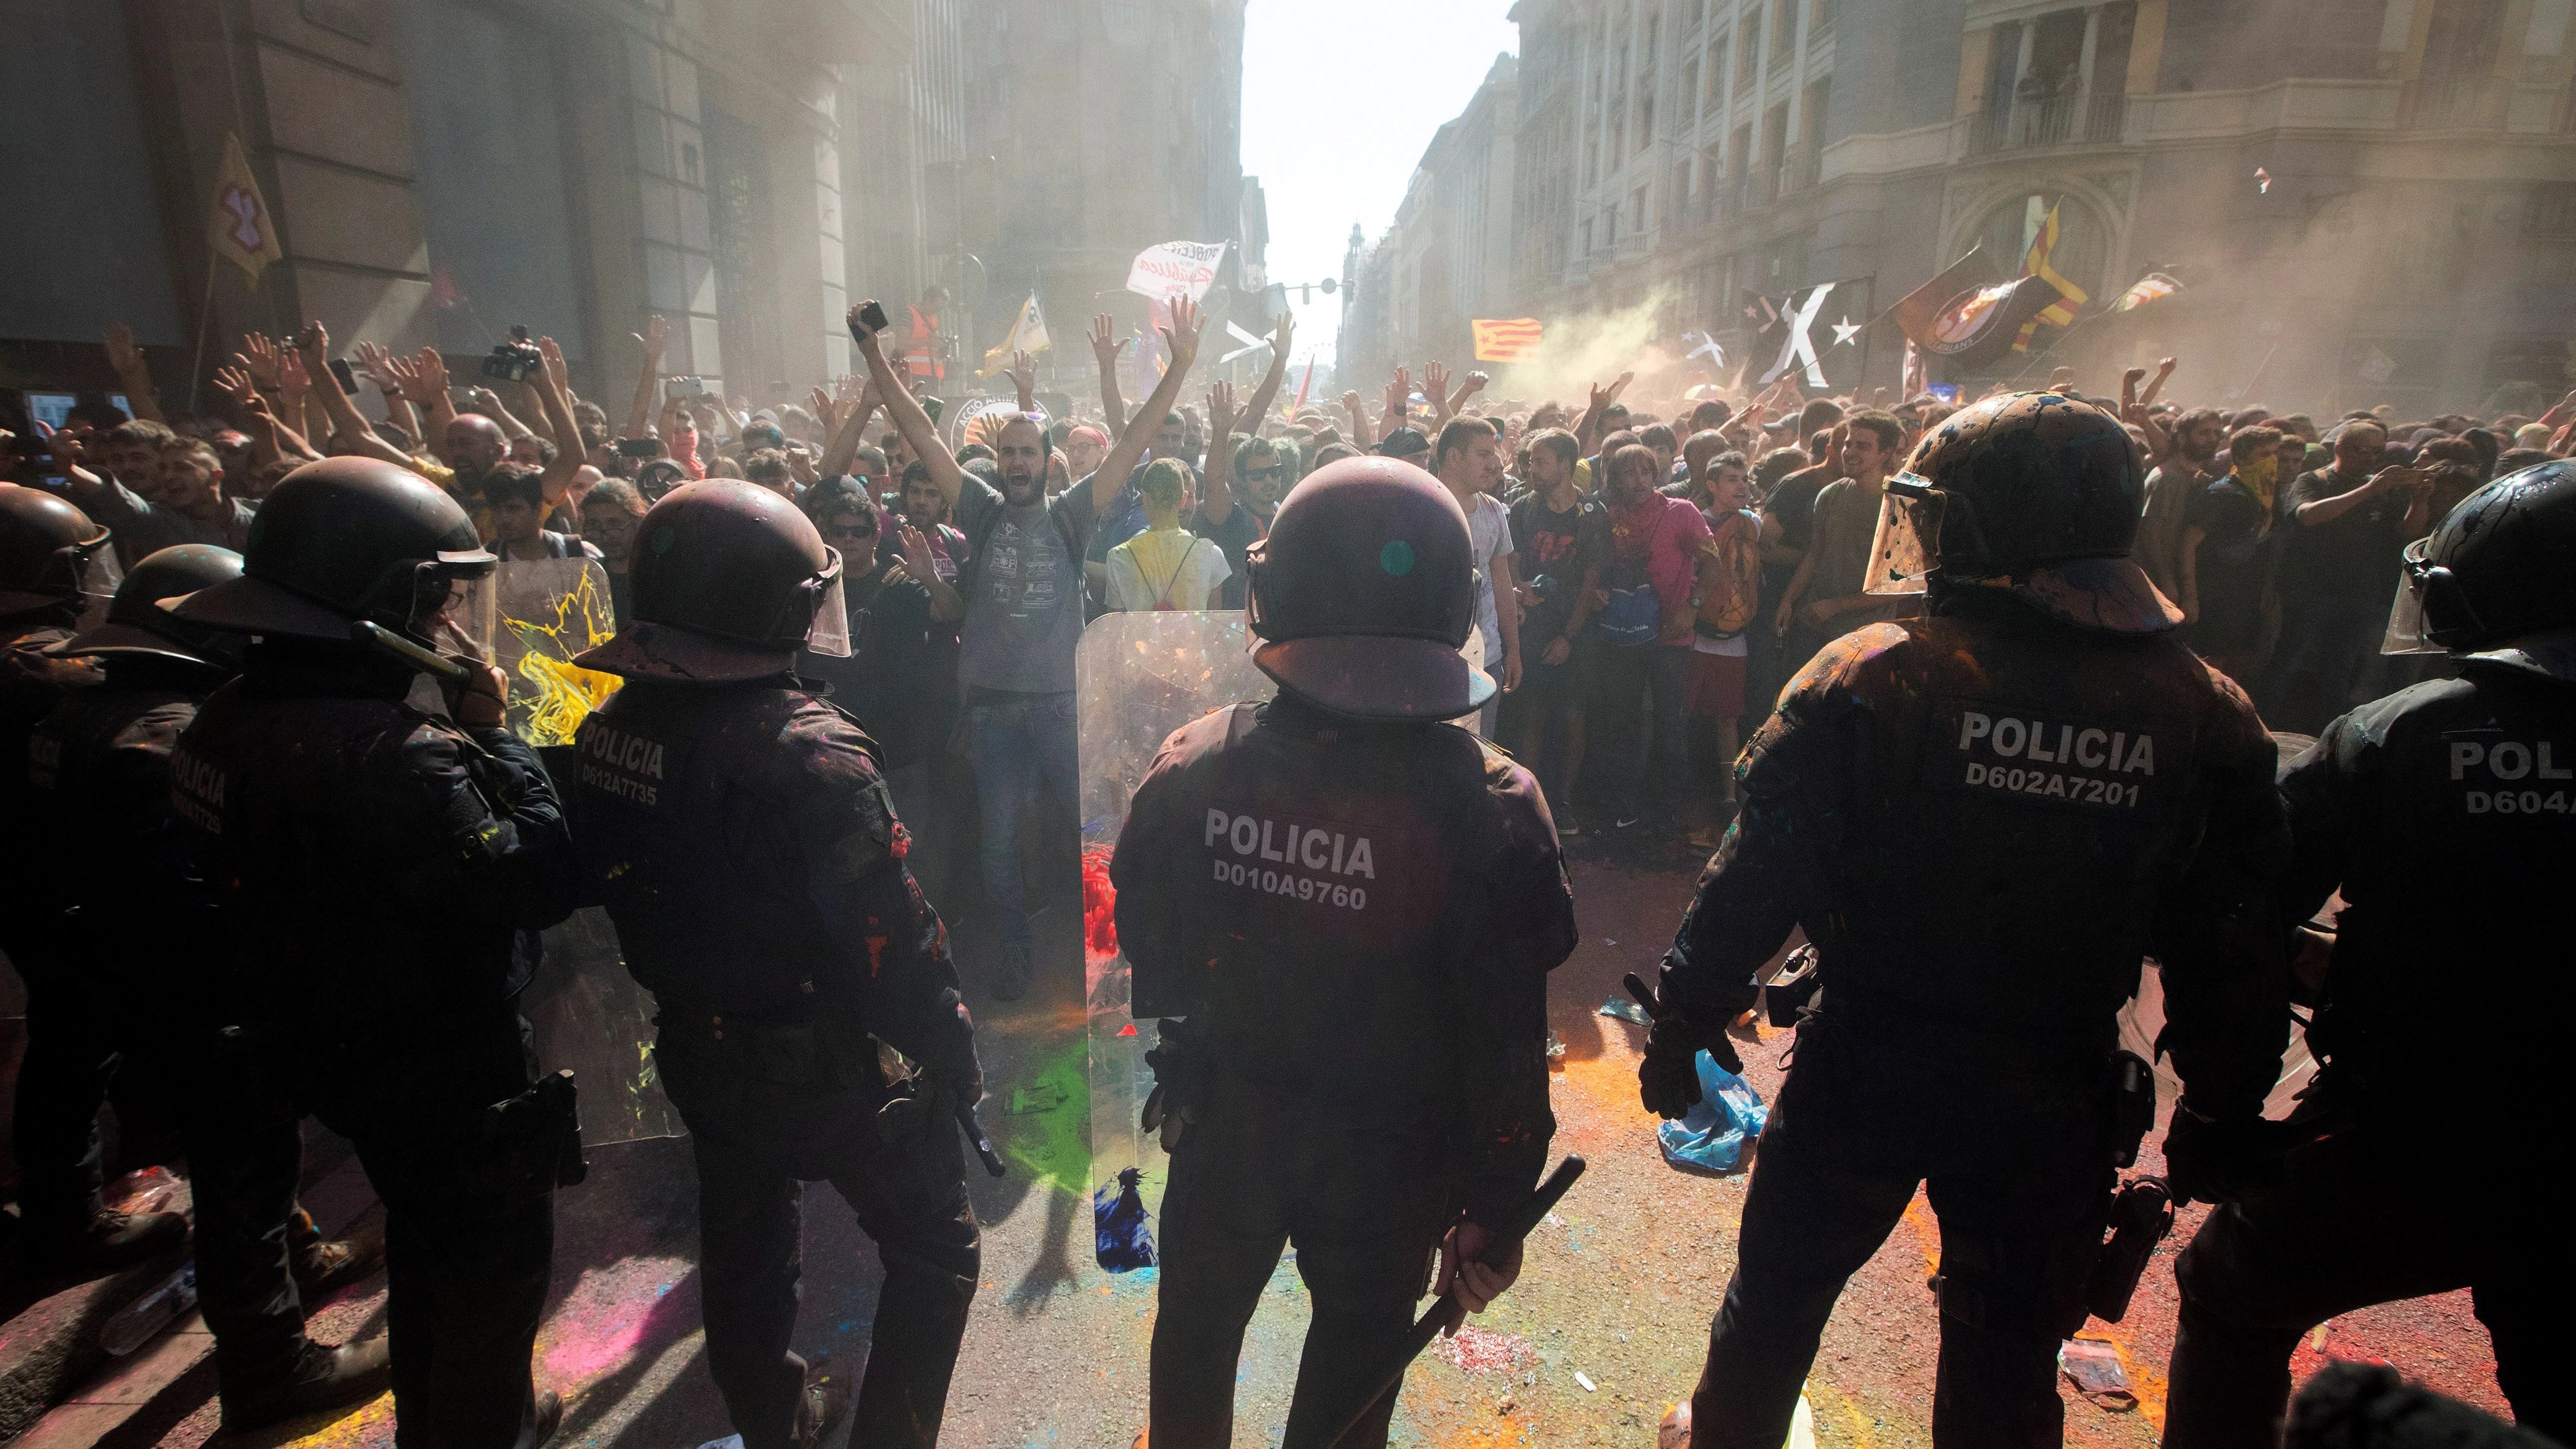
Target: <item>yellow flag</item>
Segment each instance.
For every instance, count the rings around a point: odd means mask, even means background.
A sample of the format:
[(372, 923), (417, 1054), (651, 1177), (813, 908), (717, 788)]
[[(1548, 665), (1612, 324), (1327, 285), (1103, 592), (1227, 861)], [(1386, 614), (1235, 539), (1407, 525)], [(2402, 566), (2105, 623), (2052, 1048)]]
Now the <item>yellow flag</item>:
[(237, 135), (228, 135), (223, 165), (209, 219), (208, 241), (216, 255), (230, 260), (243, 269), (250, 284), (256, 286), (265, 268), (283, 257), (274, 222)]
[(986, 352), (979, 375), (989, 376), (1008, 369), (1014, 352), (1023, 351), (1034, 354), (1051, 349), (1051, 342), (1037, 298), (1032, 291), (1015, 317), (1010, 333), (1002, 343)]

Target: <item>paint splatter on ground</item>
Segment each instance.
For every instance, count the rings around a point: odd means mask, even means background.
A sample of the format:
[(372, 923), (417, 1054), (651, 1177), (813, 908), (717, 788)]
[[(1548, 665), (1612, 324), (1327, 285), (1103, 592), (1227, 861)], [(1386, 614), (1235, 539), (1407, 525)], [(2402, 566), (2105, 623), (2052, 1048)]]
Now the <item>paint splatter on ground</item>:
[(1468, 1373), (1492, 1374), (1513, 1371), (1526, 1360), (1535, 1360), (1535, 1351), (1527, 1340), (1516, 1335), (1494, 1332), (1471, 1323), (1463, 1326), (1455, 1336), (1437, 1341), (1433, 1351), (1440, 1360)]
[[(1521, 1282), (1455, 1341), (1423, 1357), (1408, 1376), (1392, 1432), (1396, 1449), (1527, 1449), (1652, 1444), (1657, 1419), (1697, 1378), (1709, 1322), (1731, 1270), (1746, 1181), (1683, 1176), (1660, 1162), (1632, 1077), (1642, 1031), (1594, 1013), (1625, 971), (1643, 969), (1687, 900), (1698, 861), (1674, 858), (1650, 869), (1579, 859), (1573, 874), (1587, 944), (1552, 980), (1550, 1023), (1569, 1047), (1552, 1085), (1560, 1151), (1584, 1152), (1592, 1171), (1531, 1239)], [(989, 1081), (1067, 1097), (1056, 1111), (985, 1115), (1014, 1168), (1002, 1181), (970, 1173), (969, 1190), (985, 1234), (981, 1287), (951, 1394), (943, 1442), (980, 1449), (1125, 1449), (1144, 1423), (1155, 1275), (1103, 1275), (1091, 1259), (1080, 895), (1069, 868), (1054, 908), (1041, 918), (1041, 974), (1029, 1001), (999, 1008), (975, 993), (991, 944), (971, 918), (958, 931)], [(697, 1335), (695, 1179), (685, 1142), (645, 1142), (594, 1153), (592, 1182), (559, 1197), (556, 1287), (540, 1352), (540, 1381), (573, 1399), (564, 1445), (696, 1446), (731, 1432)], [(1940, 1240), (1923, 1200), (1844, 1293), (1806, 1388), (1815, 1443), (1827, 1449), (1928, 1447), (1938, 1322), (1924, 1279)], [(2343, 1316), (2302, 1346), (2293, 1371), (2309, 1374), (2328, 1357), (2385, 1359), (2444, 1392), (2499, 1410), (2490, 1352), (2464, 1293)], [(794, 1346), (857, 1370), (872, 1336), (881, 1261), (831, 1187), (807, 1190), (803, 1305)], [(2151, 1449), (2160, 1426), (2174, 1319), (2172, 1260), (2204, 1214), (2190, 1209), (2158, 1256), (2125, 1323), (2082, 1330), (2117, 1344), (2140, 1408), (2108, 1414), (2066, 1389), (2068, 1444)], [(1291, 1254), (1265, 1284), (1240, 1369), (1236, 1445), (1278, 1443), (1310, 1312)], [(383, 1403), (294, 1441), (318, 1449), (390, 1449), (391, 1419)], [(381, 1330), (381, 1281), (325, 1310), (331, 1337)], [(1746, 1075), (1776, 1101), (1781, 1038), (1768, 1032)], [(212, 1433), (211, 1409), (162, 1442), (197, 1449)]]

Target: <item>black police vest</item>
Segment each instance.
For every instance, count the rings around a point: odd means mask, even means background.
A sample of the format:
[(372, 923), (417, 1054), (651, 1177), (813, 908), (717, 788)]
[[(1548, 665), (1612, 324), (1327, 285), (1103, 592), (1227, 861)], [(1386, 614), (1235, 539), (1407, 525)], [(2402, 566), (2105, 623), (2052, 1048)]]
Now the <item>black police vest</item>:
[(1120, 839), (1115, 866), (1121, 939), (1136, 967), (1135, 1016), (1188, 1015), (1216, 1065), (1322, 1117), (1394, 1128), (1439, 1122), (1451, 1110), (1445, 1024), (1461, 977), (1460, 958), (1484, 937), (1495, 908), (1480, 884), (1505, 834), (1497, 801), (1487, 787), (1487, 750), (1468, 732), (1448, 726), (1336, 727), (1308, 711), (1300, 728), (1258, 723), (1255, 705), (1217, 712), (1175, 733), (1140, 793)]
[[(430, 1033), (513, 1000), (532, 978), (542, 954), (536, 933), (465, 916), (446, 901), (418, 898), (417, 879), (486, 828), (500, 806), (474, 771), (485, 752), (454, 725), (390, 699), (274, 693), (245, 678), (209, 696), (171, 754), (171, 812), (221, 909), (227, 938), (240, 965), (279, 1007), (315, 1028), (355, 1041)], [(432, 754), (445, 765), (451, 749), (464, 756), (470, 783), (441, 801), (423, 789)]]
[(185, 873), (185, 847), (170, 823), (168, 761), (178, 739), (195, 717), (200, 696), (189, 690), (159, 684), (130, 688), (111, 682), (72, 694), (35, 728), (28, 744), (27, 765), (33, 808), (29, 824), (48, 842), (48, 867), (34, 884), (49, 891), (64, 905), (156, 907)]
[(845, 731), (875, 753), (855, 722), (812, 695), (780, 688), (628, 686), (583, 722), (577, 739), (576, 828), (584, 868), (615, 923), (626, 964), (637, 981), (658, 996), (722, 1010), (751, 1012), (791, 1005), (831, 985), (842, 958), (808, 894), (809, 864), (783, 824), (797, 776), (791, 754), (801, 731)]
[(2117, 1007), (2134, 990), (2157, 908), (2201, 847), (2215, 793), (2209, 771), (2231, 767), (2267, 780), (2274, 749), (2249, 704), (2217, 684), (2205, 664), (2167, 637), (2121, 638), (2079, 632), (2008, 607), (1875, 626), (1834, 641), (1809, 671), (1847, 664), (1848, 698), (1830, 706), (1858, 710), (1851, 800), (1838, 803), (1845, 825), (1819, 862), (1826, 896), (1805, 922), (1826, 967), (1827, 1009), (1945, 1038), (1970, 1030), (2008, 1039), (2052, 1030), (2073, 1057), (2107, 1042)]
[[(2284, 776), (2302, 863), (2322, 844), (2340, 863), (2344, 909), (2314, 1037), (2337, 1075), (2360, 1081), (2406, 1110), (2490, 1121), (2519, 1097), (2526, 1111), (2573, 1097), (2561, 1060), (2576, 999), (2558, 907), (2576, 859), (2576, 685), (2472, 659), (2457, 679), (2426, 682), (2354, 711), (2333, 726), (2319, 748), (2334, 759), (2302, 758)], [(2426, 1033), (2456, 1022), (2462, 1031), (2456, 1048), (2435, 1046)], [(2330, 842), (2308, 838), (2319, 827), (2334, 832)], [(2322, 780), (2309, 778), (2319, 764), (2333, 767)]]

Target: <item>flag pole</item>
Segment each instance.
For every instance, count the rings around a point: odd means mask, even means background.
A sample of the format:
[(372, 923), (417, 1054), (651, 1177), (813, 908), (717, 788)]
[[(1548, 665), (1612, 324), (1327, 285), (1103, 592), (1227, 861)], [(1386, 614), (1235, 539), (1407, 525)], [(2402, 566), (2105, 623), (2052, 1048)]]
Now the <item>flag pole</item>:
[(207, 278), (197, 331), (195, 356), (190, 375), (190, 389), (188, 411), (193, 415), (197, 409), (204, 370), (203, 364), (211, 320), (211, 307), (220, 258), (214, 256), (210, 248)]

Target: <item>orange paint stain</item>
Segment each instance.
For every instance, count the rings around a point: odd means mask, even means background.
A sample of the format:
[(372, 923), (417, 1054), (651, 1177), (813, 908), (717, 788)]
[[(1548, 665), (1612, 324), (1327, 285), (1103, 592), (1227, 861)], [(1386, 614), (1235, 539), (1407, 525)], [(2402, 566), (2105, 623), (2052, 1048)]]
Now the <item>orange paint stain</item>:
[(1938, 1222), (1926, 1199), (1919, 1194), (1903, 1210), (1903, 1220), (1913, 1232), (1923, 1257), (1927, 1276), (1937, 1274), (1940, 1260), (1940, 1232)]

